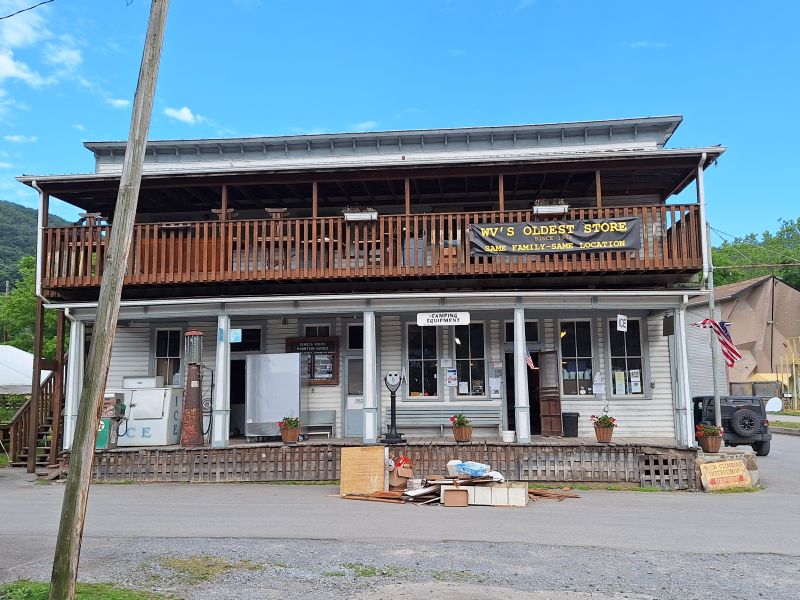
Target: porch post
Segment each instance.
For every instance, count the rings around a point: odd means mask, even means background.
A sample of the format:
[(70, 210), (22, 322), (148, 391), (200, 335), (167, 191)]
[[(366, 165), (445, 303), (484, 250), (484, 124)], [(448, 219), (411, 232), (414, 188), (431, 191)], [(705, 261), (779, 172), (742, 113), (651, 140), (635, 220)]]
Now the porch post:
[(688, 353), (686, 341), (686, 316), (685, 305), (681, 305), (681, 307), (674, 309), (674, 331), (676, 355), (677, 377), (677, 386), (679, 397), (676, 406), (679, 413), (678, 426), (680, 430), (676, 432), (676, 440), (680, 445), (693, 446), (694, 440), (693, 405), (691, 395), (691, 389), (688, 371)]
[(377, 443), (378, 431), (378, 411), (376, 378), (377, 370), (377, 355), (375, 321), (375, 311), (364, 311), (363, 316), (363, 392), (364, 396), (363, 417), (363, 442), (369, 444)]
[(218, 320), (215, 365), (215, 383), (212, 419), (212, 447), (228, 447), (229, 435), (230, 401), (229, 387), (230, 381), (230, 319), (228, 315), (220, 314)]
[(527, 366), (526, 357), (525, 318), (523, 307), (515, 307), (514, 312), (514, 359), (515, 393), (515, 417), (517, 441), (521, 443), (531, 443), (530, 427)]
[(66, 373), (66, 384), (63, 431), (63, 446), (66, 450), (71, 447), (74, 434), (78, 407), (83, 378), (85, 325), (81, 320), (70, 320), (70, 330), (67, 368)]

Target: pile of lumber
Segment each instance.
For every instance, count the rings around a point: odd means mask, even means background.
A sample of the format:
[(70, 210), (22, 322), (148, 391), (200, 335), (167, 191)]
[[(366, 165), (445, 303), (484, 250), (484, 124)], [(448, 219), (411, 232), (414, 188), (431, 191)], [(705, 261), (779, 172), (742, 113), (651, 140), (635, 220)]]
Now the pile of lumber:
[(580, 498), (580, 495), (570, 492), (571, 488), (566, 487), (559, 490), (551, 489), (529, 489), (528, 494), (531, 500), (535, 502), (538, 498), (555, 499), (562, 502), (566, 498)]

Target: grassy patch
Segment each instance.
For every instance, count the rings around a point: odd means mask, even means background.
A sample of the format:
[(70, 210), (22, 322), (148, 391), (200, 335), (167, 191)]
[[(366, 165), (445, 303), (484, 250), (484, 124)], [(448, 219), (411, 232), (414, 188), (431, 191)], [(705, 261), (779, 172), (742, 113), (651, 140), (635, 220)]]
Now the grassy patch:
[(472, 582), (480, 583), (484, 583), (487, 579), (485, 575), (472, 573), (470, 570), (436, 570), (431, 572), (431, 576), (433, 580), (438, 581)]
[(800, 423), (796, 422), (778, 421), (774, 421), (770, 420), (770, 427), (777, 427), (793, 429), (800, 429)]
[(352, 571), (355, 576), (360, 577), (374, 577), (378, 576), (385, 577), (393, 577), (398, 576), (407, 570), (406, 568), (392, 565), (377, 566), (373, 565), (367, 565), (360, 563), (343, 563), (342, 566)]
[(585, 491), (593, 489), (597, 489), (584, 484), (547, 484), (529, 483), (528, 488), (531, 489), (546, 489), (570, 491)]
[(211, 581), (223, 574), (235, 570), (247, 570), (254, 571), (262, 569), (264, 565), (246, 560), (231, 562), (224, 558), (207, 555), (197, 555), (185, 557), (161, 557), (158, 562), (164, 567), (174, 572), (185, 579), (200, 582), (206, 582)]
[(771, 415), (773, 414), (791, 416), (800, 416), (800, 410), (794, 410), (788, 409), (790, 410), (785, 410), (775, 413), (768, 413)]
[(610, 491), (623, 491), (642, 492), (646, 493), (659, 492), (667, 492), (670, 490), (663, 490), (657, 487), (645, 487), (633, 485), (606, 485), (603, 489)]
[(281, 481), (243, 482), (232, 482), (236, 484), (246, 484), (251, 485), (255, 483), (264, 485), (285, 486), (334, 486), (339, 485), (339, 480), (325, 480), (321, 481), (311, 480), (307, 481), (301, 480), (293, 480), (289, 481)]
[(343, 571), (326, 571), (321, 574), (324, 577), (345, 577), (347, 574)]
[[(164, 596), (122, 588), (109, 583), (93, 584), (85, 584), (79, 583), (77, 587), (76, 600), (164, 600)], [(22, 580), (0, 587), (0, 597), (4, 600), (47, 600), (49, 592), (49, 583)]]
[(2, 468), (7, 467), (9, 463), (9, 456), (0, 450), (0, 468)]
[(739, 487), (736, 487), (719, 490), (715, 490), (710, 493), (717, 494), (723, 494), (746, 493), (751, 493), (761, 491), (764, 489), (760, 486), (743, 486)]

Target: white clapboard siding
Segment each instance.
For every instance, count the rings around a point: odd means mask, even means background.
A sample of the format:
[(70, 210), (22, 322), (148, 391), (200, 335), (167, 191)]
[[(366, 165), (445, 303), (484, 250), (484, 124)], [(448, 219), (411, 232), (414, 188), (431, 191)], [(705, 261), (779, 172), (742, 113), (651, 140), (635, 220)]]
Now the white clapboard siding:
[[(386, 431), (386, 426), (389, 422), (390, 402), (390, 394), (383, 382), (383, 375), (389, 371), (402, 371), (402, 341), (400, 316), (379, 316), (379, 322), (377, 334), (378, 338), (377, 342), (380, 348), (380, 362), (378, 370), (377, 381), (380, 397), (380, 410), (381, 434)], [(403, 387), (398, 392), (397, 402), (403, 401)]]
[(111, 390), (122, 388), (122, 377), (148, 375), (152, 372), (150, 363), (151, 349), (151, 330), (149, 326), (119, 327), (115, 336), (107, 381), (107, 389)]
[[(648, 351), (649, 377), (645, 376), (643, 383), (645, 395), (639, 398), (616, 398), (610, 394), (611, 376), (606, 370), (606, 319), (593, 319), (592, 324), (596, 332), (598, 356), (595, 357), (595, 369), (600, 369), (604, 376), (608, 393), (609, 414), (616, 418), (618, 425), (614, 435), (629, 437), (658, 437), (671, 438), (675, 436), (672, 396), (672, 390), (668, 338), (662, 335), (662, 318), (654, 317), (647, 320), (645, 347)], [(562, 398), (562, 412), (580, 412), (579, 425), (579, 437), (594, 437), (590, 416), (601, 414), (606, 400), (600, 397), (589, 397), (585, 398)], [(555, 340), (547, 339), (546, 344), (550, 346), (555, 344)], [(650, 382), (655, 385), (651, 389)]]
[[(708, 306), (704, 304), (687, 308), (686, 315), (686, 338), (691, 396), (714, 395), (710, 330), (691, 326), (691, 323), (699, 322), (708, 317), (709, 313)], [(727, 377), (727, 370), (722, 352), (718, 352), (717, 371), (720, 393), (724, 395), (728, 392)], [(722, 319), (718, 307), (715, 312), (715, 319)]]

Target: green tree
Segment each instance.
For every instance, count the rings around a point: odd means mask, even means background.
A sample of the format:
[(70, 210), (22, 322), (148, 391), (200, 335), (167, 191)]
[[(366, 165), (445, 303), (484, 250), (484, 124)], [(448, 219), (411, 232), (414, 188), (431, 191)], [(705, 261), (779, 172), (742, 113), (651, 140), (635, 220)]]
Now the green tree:
[[(35, 258), (31, 256), (25, 256), (19, 260), (18, 266), (19, 278), (8, 296), (3, 295), (0, 304), (0, 319), (3, 335), (8, 339), (5, 343), (29, 352), (33, 352), (34, 346), (36, 295), (35, 297), (35, 281), (36, 275)], [(43, 343), (43, 356), (47, 358), (54, 358), (56, 345), (56, 326), (57, 316), (54, 310), (45, 310), (45, 329)]]
[[(726, 241), (720, 246), (713, 249), (714, 276), (716, 285), (722, 285), (767, 275), (776, 275), (794, 287), (800, 290), (800, 267), (794, 265), (800, 262), (800, 217), (795, 220), (781, 220), (779, 230), (774, 234), (768, 231), (760, 235), (750, 234), (732, 241)], [(754, 265), (756, 264), (779, 265), (774, 267), (744, 268), (745, 265)]]

